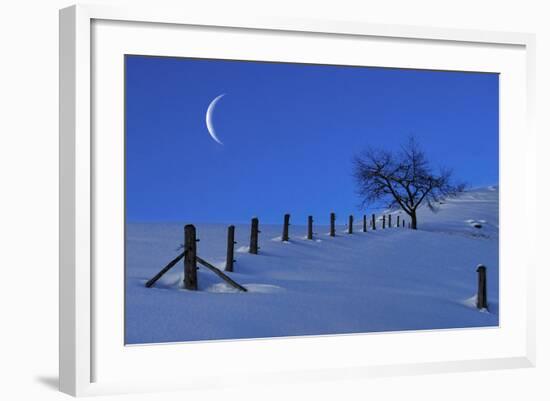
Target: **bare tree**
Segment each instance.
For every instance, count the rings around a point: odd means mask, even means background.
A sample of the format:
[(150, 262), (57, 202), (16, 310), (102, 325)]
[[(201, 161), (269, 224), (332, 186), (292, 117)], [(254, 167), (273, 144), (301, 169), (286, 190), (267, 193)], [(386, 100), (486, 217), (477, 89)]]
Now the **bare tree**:
[(441, 169), (438, 174), (433, 173), (425, 154), (419, 147), (417, 142), (412, 136), (397, 154), (383, 150), (368, 149), (353, 158), (354, 175), (363, 207), (378, 201), (387, 202), (388, 207), (394, 209), (402, 209), (411, 219), (411, 228), (417, 229), (417, 209), (423, 202), (434, 212), (437, 204), (444, 198), (455, 194), (464, 190), (465, 184), (451, 185), (451, 169)]

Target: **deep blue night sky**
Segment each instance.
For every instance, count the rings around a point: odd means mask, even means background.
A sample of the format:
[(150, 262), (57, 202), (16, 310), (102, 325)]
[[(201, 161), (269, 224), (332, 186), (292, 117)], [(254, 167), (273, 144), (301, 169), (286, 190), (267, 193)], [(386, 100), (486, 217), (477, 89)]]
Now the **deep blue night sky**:
[[(417, 138), (435, 167), (444, 166), (452, 168), (456, 177), (474, 187), (498, 183), (498, 74), (492, 74), (312, 65), (126, 56), (126, 199), (127, 221), (160, 221), (242, 223), (257, 215), (263, 223), (280, 223), (283, 213), (291, 213), (295, 224), (305, 220), (307, 215), (324, 216), (333, 210), (341, 215), (360, 212), (352, 174), (351, 156), (368, 146), (398, 150), (411, 134)], [(205, 114), (209, 104), (215, 97), (224, 93), (213, 113), (213, 122), (223, 147), (210, 138), (205, 122)]]

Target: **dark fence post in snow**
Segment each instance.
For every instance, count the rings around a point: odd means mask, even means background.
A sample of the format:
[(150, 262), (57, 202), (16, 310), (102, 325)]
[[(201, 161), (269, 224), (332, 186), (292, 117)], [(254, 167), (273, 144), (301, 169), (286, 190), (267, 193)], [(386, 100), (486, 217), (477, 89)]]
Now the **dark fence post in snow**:
[(376, 230), (376, 220), (374, 212), (372, 215), (372, 230)]
[(285, 214), (284, 217), (284, 224), (283, 228), (282, 241), (289, 241), (289, 228), (290, 222), (289, 224), (290, 218), (290, 214)]
[(333, 211), (330, 215), (330, 236), (333, 237), (335, 236), (335, 218), (336, 220), (335, 214)]
[(405, 228), (405, 220), (403, 217), (402, 222), (402, 227)]
[(367, 217), (364, 213), (363, 218), (363, 232), (367, 232)]
[(184, 262), (184, 288), (188, 290), (197, 290), (198, 286), (197, 275), (197, 247), (196, 230), (194, 225), (189, 224), (184, 227), (184, 247), (185, 251)]
[(478, 280), (478, 285), (477, 300), (476, 305), (478, 309), (488, 309), (487, 303), (486, 272), (486, 267), (481, 264), (477, 266)]
[(351, 215), (349, 216), (348, 227), (348, 234), (353, 234), (353, 215)]
[(385, 215), (383, 215), (382, 218), (382, 228), (385, 229)]
[(313, 218), (312, 216), (308, 216), (308, 220), (307, 237), (308, 240), (312, 240), (313, 238)]
[(259, 228), (259, 222), (258, 218), (254, 217), (251, 221), (251, 231), (250, 240), (249, 253), (254, 254), (258, 254), (258, 234), (260, 233)]
[(236, 243), (234, 240), (235, 231), (235, 227), (234, 225), (230, 225), (229, 227), (228, 225), (227, 238), (227, 244), (226, 265), (225, 270), (231, 272), (233, 272), (233, 265), (235, 261), (234, 258), (234, 246)]
[(400, 226), (400, 217), (398, 214), (397, 219), (397, 223), (396, 227), (399, 228)]
[(391, 228), (392, 226), (392, 216), (390, 213), (388, 216), (388, 228)]

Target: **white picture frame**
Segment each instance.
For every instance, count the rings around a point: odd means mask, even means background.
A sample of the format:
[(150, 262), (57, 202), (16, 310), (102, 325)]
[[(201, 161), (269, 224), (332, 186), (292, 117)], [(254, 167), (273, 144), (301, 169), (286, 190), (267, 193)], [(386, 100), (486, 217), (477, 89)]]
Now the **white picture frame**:
[[(188, 14), (183, 10), (167, 10), (155, 8), (114, 8), (107, 6), (78, 5), (61, 10), (60, 15), (60, 390), (74, 396), (112, 393), (174, 389), (207, 388), (214, 385), (244, 384), (248, 380), (264, 381), (323, 380), (327, 378), (358, 377), (535, 366), (534, 313), (534, 277), (535, 261), (528, 251), (535, 229), (513, 234), (521, 220), (534, 224), (535, 208), (527, 208), (526, 198), (533, 195), (535, 184), (535, 136), (532, 124), (534, 77), (534, 36), (529, 34), (367, 24), (362, 22), (301, 20), (282, 18), (237, 18), (225, 16)], [(103, 69), (101, 62), (93, 58), (105, 49), (107, 55), (125, 51), (120, 44), (139, 34), (138, 30), (155, 25), (159, 28), (142, 39), (140, 46), (155, 54), (155, 42), (180, 26), (235, 32), (261, 33), (266, 41), (279, 41), (278, 35), (354, 39), (370, 38), (439, 46), (442, 52), (447, 45), (457, 52), (478, 49), (480, 56), (490, 48), (495, 49), (495, 58), (484, 67), (472, 61), (470, 68), (484, 70), (492, 63), (491, 71), (500, 73), (499, 63), (508, 68), (511, 81), (521, 92), (515, 100), (520, 108), (503, 107), (513, 129), (503, 124), (507, 137), (501, 147), (501, 169), (511, 163), (510, 151), (514, 150), (520, 165), (515, 173), (503, 174), (502, 197), (519, 209), (518, 216), (507, 219), (510, 224), (502, 226), (502, 242), (518, 239), (517, 249), (505, 251), (504, 260), (521, 264), (521, 276), (513, 278), (517, 309), (514, 322), (510, 324), (511, 336), (502, 338), (490, 337), (508, 330), (507, 323), (489, 332), (476, 330), (423, 332), (394, 335), (390, 333), (374, 335), (314, 337), (298, 340), (278, 339), (137, 347), (124, 350), (126, 360), (106, 357), (110, 350), (102, 340), (109, 329), (94, 296), (98, 286), (102, 286), (102, 297), (116, 301), (116, 276), (112, 289), (105, 286), (104, 275), (94, 274), (94, 264), (103, 257), (94, 251), (94, 239), (101, 224), (101, 213), (94, 213), (98, 187), (94, 178), (100, 168), (98, 154), (103, 148), (93, 140), (93, 127), (102, 123), (94, 121), (93, 84), (94, 69)], [(221, 380), (219, 375), (204, 373), (209, 369), (186, 369), (185, 365), (180, 366), (179, 377), (185, 370), (185, 379), (152, 377), (148, 380), (139, 377), (139, 364), (148, 365), (166, 360), (166, 367), (171, 365), (170, 356), (175, 352), (185, 352), (190, 358), (200, 350), (203, 359), (220, 352), (248, 352), (257, 343), (262, 343), (266, 351), (255, 349), (273, 368), (240, 366), (240, 377), (227, 377)], [(412, 354), (403, 358), (388, 358), (382, 353), (368, 361), (362, 352), (336, 359), (337, 351), (344, 343), (367, 349), (369, 342), (393, 341), (398, 336), (400, 344), (431, 345), (441, 337), (466, 344), (484, 336), (499, 346), (487, 352), (474, 351), (465, 358), (443, 356), (439, 359), (419, 360)], [(274, 355), (288, 355), (292, 352), (301, 352), (311, 358), (311, 364), (296, 362), (292, 369), (285, 369), (285, 360), (275, 360)], [(395, 66), (414, 68), (434, 68), (430, 62), (405, 65), (397, 59)], [(97, 372), (107, 364), (129, 376)], [(115, 31), (118, 39), (107, 46), (100, 36)], [(326, 350), (324, 365), (313, 358), (320, 348)], [(438, 69), (453, 68), (453, 59), (438, 63)], [(94, 24), (106, 27), (94, 42)], [(510, 298), (512, 293), (504, 285), (501, 297)], [(517, 64), (517, 72), (507, 65), (508, 57)], [(511, 49), (501, 60), (496, 54), (503, 49)], [(158, 53), (170, 52), (170, 45), (166, 44)], [(522, 194), (511, 188), (521, 182)], [(510, 97), (512, 86), (501, 95)], [(138, 25), (114, 26), (118, 23)], [(502, 215), (507, 217), (505, 203)], [(380, 61), (384, 66), (391, 61)]]

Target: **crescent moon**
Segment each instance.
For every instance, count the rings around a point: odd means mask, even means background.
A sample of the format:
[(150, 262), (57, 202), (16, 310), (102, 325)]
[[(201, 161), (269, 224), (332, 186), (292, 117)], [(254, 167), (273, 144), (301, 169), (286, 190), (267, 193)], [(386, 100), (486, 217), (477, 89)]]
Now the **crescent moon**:
[(218, 144), (223, 145), (223, 144), (219, 139), (216, 134), (212, 119), (215, 107), (217, 103), (225, 94), (221, 94), (212, 100), (212, 101), (209, 105), (206, 114), (206, 125), (209, 133), (213, 140), (217, 142)]

